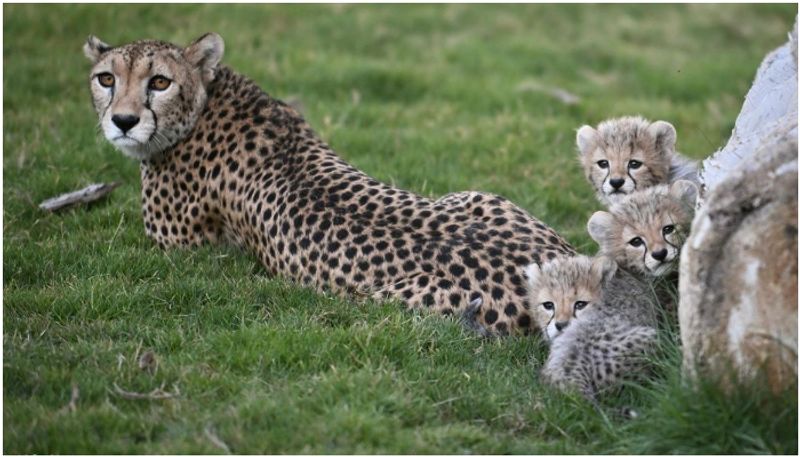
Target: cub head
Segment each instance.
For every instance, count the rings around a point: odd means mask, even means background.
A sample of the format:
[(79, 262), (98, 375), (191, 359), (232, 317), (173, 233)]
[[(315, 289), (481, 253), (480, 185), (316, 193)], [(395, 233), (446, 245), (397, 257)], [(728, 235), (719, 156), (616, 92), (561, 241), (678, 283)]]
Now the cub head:
[(640, 117), (624, 117), (604, 121), (595, 129), (587, 124), (577, 131), (577, 142), (581, 163), (586, 177), (595, 190), (597, 198), (608, 207), (626, 195), (655, 185), (667, 183), (670, 169), (671, 158), (675, 151), (676, 135), (675, 128), (667, 122), (659, 121), (652, 123)]
[(669, 186), (662, 185), (643, 190), (627, 197), (611, 207), (609, 212), (599, 211), (593, 214), (588, 223), (588, 233), (599, 245), (602, 253), (612, 258), (624, 269), (649, 276), (661, 276), (677, 268), (679, 254), (692, 220), (697, 193), (697, 188), (693, 182), (680, 180)]
[(526, 267), (525, 272), (527, 277), (534, 318), (542, 333), (551, 341), (561, 335), (568, 327), (572, 321), (581, 319), (587, 311), (600, 303), (604, 284), (613, 277), (617, 267), (615, 262), (609, 258), (600, 256), (593, 258), (580, 255), (572, 257), (557, 258), (544, 264), (543, 266), (533, 263)]
[(190, 133), (206, 103), (206, 89), (213, 79), (224, 50), (224, 42), (218, 34), (207, 33), (185, 48), (161, 41), (140, 41), (116, 47), (109, 45), (91, 35), (83, 46), (84, 54), (92, 63), (89, 82), (94, 107), (99, 117), (99, 123), (105, 138), (126, 155), (141, 160), (147, 160), (176, 144)]

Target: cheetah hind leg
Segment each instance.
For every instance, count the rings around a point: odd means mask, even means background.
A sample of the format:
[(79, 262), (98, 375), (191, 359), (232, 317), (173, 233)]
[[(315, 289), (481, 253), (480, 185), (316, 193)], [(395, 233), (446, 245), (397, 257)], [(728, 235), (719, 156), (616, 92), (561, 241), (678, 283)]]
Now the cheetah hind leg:
[(483, 304), (483, 299), (480, 297), (470, 301), (465, 310), (460, 314), (459, 319), (462, 325), (463, 326), (470, 331), (477, 333), (480, 337), (488, 337), (493, 335), (483, 326), (478, 323), (477, 319), (480, 309)]

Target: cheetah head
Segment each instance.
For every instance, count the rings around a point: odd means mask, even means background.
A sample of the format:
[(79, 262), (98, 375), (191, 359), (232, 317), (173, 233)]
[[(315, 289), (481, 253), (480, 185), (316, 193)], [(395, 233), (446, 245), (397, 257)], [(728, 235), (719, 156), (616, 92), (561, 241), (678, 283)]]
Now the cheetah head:
[(676, 131), (672, 125), (664, 121), (650, 122), (640, 117), (624, 117), (605, 121), (599, 124), (597, 129), (587, 125), (580, 128), (577, 133), (577, 140), (580, 161), (587, 179), (595, 189), (597, 198), (605, 205), (613, 204), (635, 191), (667, 182), (670, 168), (671, 157), (674, 153), (676, 138)]
[(89, 81), (93, 104), (99, 118), (99, 123), (105, 138), (126, 155), (139, 160), (148, 160), (176, 144), (190, 133), (203, 109), (207, 98), (206, 89), (213, 79), (224, 50), (224, 42), (218, 34), (207, 33), (185, 48), (161, 41), (140, 41), (116, 47), (110, 46), (93, 36), (89, 37), (83, 48), (85, 54), (93, 64)]
[(532, 303), (534, 318), (542, 333), (551, 341), (561, 335), (573, 321), (582, 319), (590, 309), (599, 304), (602, 298), (603, 286), (613, 277), (617, 267), (616, 263), (608, 257), (600, 256), (593, 258), (580, 255), (572, 257), (557, 258), (540, 266), (534, 262), (525, 268)]
[(609, 212), (599, 211), (593, 214), (588, 223), (588, 230), (591, 237), (599, 244), (601, 252), (613, 258), (621, 267), (633, 272), (655, 277), (664, 275), (677, 268), (680, 250), (685, 240), (693, 215), (695, 202), (697, 197), (697, 188), (693, 182), (680, 180), (669, 186), (665, 185), (657, 186), (632, 194), (611, 207)]

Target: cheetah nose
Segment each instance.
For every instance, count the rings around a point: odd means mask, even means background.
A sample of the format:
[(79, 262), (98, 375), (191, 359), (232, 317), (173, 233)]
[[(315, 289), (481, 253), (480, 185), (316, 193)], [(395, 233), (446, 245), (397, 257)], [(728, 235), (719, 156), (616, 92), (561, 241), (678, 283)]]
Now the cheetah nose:
[(667, 254), (667, 249), (661, 249), (661, 250), (653, 252), (651, 254), (653, 258), (659, 261), (663, 261), (666, 258)]
[(124, 133), (128, 131), (132, 128), (139, 122), (140, 118), (134, 115), (113, 115), (111, 119), (114, 124)]
[(558, 331), (561, 331), (568, 326), (569, 322), (570, 321), (564, 321), (562, 322), (557, 322), (556, 321), (555, 326)]
[(625, 179), (618, 178), (614, 178), (609, 180), (610, 185), (615, 189), (618, 189), (624, 185), (625, 181)]

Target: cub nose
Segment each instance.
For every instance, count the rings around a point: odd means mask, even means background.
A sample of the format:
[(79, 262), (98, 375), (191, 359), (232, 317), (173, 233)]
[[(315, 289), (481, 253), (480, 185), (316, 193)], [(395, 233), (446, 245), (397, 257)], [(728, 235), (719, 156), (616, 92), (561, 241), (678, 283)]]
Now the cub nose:
[(625, 181), (625, 179), (616, 178), (614, 179), (610, 179), (609, 182), (611, 186), (615, 189), (618, 189), (624, 185)]
[(557, 322), (556, 321), (555, 326), (558, 331), (561, 331), (568, 326), (569, 322), (570, 321), (564, 321), (562, 322)]
[(113, 115), (111, 119), (114, 124), (124, 133), (128, 131), (132, 128), (139, 122), (140, 118), (134, 115)]
[(661, 250), (653, 252), (651, 254), (653, 258), (659, 261), (663, 261), (666, 258), (667, 254), (667, 249), (661, 249)]

